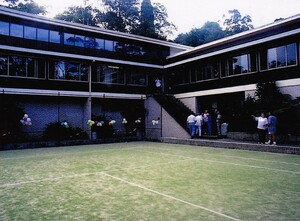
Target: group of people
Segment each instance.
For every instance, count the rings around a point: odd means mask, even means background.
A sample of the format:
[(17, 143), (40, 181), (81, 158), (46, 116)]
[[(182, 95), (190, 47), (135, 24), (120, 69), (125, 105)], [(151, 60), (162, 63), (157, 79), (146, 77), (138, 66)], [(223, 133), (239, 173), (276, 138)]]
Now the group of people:
[[(200, 137), (204, 134), (208, 135), (212, 135), (213, 129), (213, 121), (212, 117), (208, 111), (209, 110), (205, 110), (205, 112), (200, 114), (201, 113), (196, 114), (196, 117), (192, 112), (187, 118), (187, 126), (188, 126), (191, 138), (192, 139), (196, 137)], [(216, 120), (215, 118), (217, 129), (218, 136), (219, 135), (221, 135), (221, 121), (222, 117), (219, 111), (217, 109), (215, 113), (216, 115)]]
[[(265, 114), (266, 113), (260, 113), (262, 114), (258, 117), (252, 115), (257, 122), (258, 136), (258, 144), (271, 144), (276, 145), (276, 141), (277, 123), (277, 118), (270, 112), (269, 112), (267, 118)], [(268, 142), (265, 142), (267, 132), (268, 132), (268, 136), (269, 138)]]

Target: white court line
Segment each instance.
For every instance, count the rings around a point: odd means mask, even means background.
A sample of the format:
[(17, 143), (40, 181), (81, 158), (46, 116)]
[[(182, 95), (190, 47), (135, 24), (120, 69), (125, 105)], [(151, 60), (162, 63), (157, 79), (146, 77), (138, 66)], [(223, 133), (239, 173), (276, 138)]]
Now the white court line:
[[(43, 158), (52, 157), (70, 155), (82, 155), (86, 154), (101, 153), (101, 151), (118, 150), (128, 149), (132, 147), (125, 148), (127, 147), (108, 148), (103, 148), (102, 150), (100, 146), (99, 148), (100, 149), (96, 151), (84, 152), (86, 151), (81, 152), (65, 153), (47, 154), (43, 155), (43, 154), (19, 157), (10, 157), (0, 158), (0, 162), (2, 160), (10, 160), (27, 159), (36, 158), (40, 157)], [(55, 147), (51, 148), (54, 150)], [(60, 148), (59, 146), (58, 148)]]
[[(245, 157), (236, 156), (224, 155), (217, 154), (217, 156), (224, 157), (232, 158), (243, 159), (258, 161), (266, 162), (277, 163), (283, 164), (292, 165), (300, 166), (300, 163), (293, 163), (280, 161), (270, 160), (260, 159)], [(197, 153), (205, 155), (211, 155), (216, 156), (216, 154), (209, 153), (195, 152), (189, 152), (184, 150), (180, 150), (169, 148), (163, 148), (151, 147), (151, 149), (164, 150), (174, 151), (178, 152), (191, 153)], [(222, 153), (225, 151), (220, 152)]]
[(219, 216), (221, 216), (227, 218), (231, 220), (239, 221), (240, 219), (235, 218), (219, 212), (213, 210), (196, 204), (180, 199), (170, 195), (166, 194), (160, 192), (146, 187), (132, 182), (126, 180), (109, 174), (104, 172), (101, 172), (101, 174), (106, 175), (104, 176), (110, 177), (116, 180), (118, 180), (124, 183), (126, 183), (130, 185), (147, 191), (164, 197), (169, 199), (183, 203), (188, 205), (191, 206), (213, 213)]
[(158, 154), (174, 156), (181, 157), (189, 159), (193, 159), (195, 160), (211, 162), (218, 163), (226, 164), (243, 167), (246, 167), (258, 169), (262, 169), (279, 172), (282, 172), (296, 174), (300, 174), (300, 172), (293, 171), (287, 170), (275, 169), (266, 167), (256, 166), (251, 165), (239, 164), (228, 162), (220, 161), (216, 160), (212, 160), (197, 158), (184, 156), (180, 155), (165, 153), (160, 152), (160, 153), (155, 152), (151, 151), (139, 150), (135, 150), (138, 151), (147, 152), (149, 153)]
[[(68, 178), (73, 178), (86, 176), (91, 175), (95, 175), (100, 173), (102, 172), (94, 172), (92, 173), (85, 173), (70, 175), (65, 176), (55, 177), (40, 179), (24, 181), (17, 182), (13, 183), (9, 183), (0, 185), (0, 188), (11, 187), (17, 186), (25, 184), (36, 183), (50, 181), (55, 181)], [(150, 167), (163, 165), (174, 164), (184, 161), (188, 161), (192, 160), (187, 158), (185, 159), (169, 162), (156, 164), (154, 165), (150, 165), (135, 167), (130, 167), (126, 168), (106, 170), (106, 172), (112, 172), (126, 170), (142, 169), (145, 168)], [(105, 171), (104, 169), (103, 173)]]

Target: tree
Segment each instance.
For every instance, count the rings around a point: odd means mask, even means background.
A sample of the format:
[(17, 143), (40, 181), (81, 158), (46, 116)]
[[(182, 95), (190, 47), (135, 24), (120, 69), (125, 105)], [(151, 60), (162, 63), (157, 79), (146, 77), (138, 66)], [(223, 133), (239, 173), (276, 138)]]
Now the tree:
[(97, 16), (97, 15), (99, 12), (99, 10), (95, 8), (94, 8), (90, 5), (88, 5), (83, 7), (81, 6), (72, 6), (70, 7), (62, 13), (55, 16), (56, 19), (78, 23), (79, 23), (92, 26), (96, 26), (99, 24), (99, 20)]
[(44, 15), (47, 13), (46, 8), (43, 6), (38, 5), (35, 1), (31, 0), (4, 0), (2, 1), (6, 4), (3, 6), (5, 6), (9, 8), (25, 12), (33, 14), (35, 14), (40, 15), (38, 14)]
[(155, 32), (157, 35), (159, 39), (161, 39), (166, 40), (168, 36), (172, 35), (174, 30), (176, 30), (177, 29), (175, 25), (172, 23), (168, 21), (168, 16), (166, 8), (162, 4), (158, 3), (155, 3), (153, 9), (154, 9), (153, 14), (154, 12), (154, 18)]
[[(277, 116), (279, 124), (278, 129), (281, 134), (291, 134), (300, 132), (299, 126), (300, 118), (300, 104), (299, 100), (292, 100), (290, 95), (282, 94), (274, 81), (263, 81), (256, 84), (255, 97), (248, 97), (244, 102), (242, 110), (241, 110), (243, 118), (240, 122), (244, 122), (244, 125), (253, 125), (249, 120), (250, 114), (255, 114), (257, 115), (261, 112), (273, 112), (275, 116)], [(248, 128), (248, 126), (245, 126), (244, 130)]]
[(216, 22), (207, 22), (200, 28), (196, 28), (192, 29), (189, 33), (183, 34), (179, 34), (175, 40), (175, 42), (195, 47), (196, 46), (204, 44), (224, 37), (224, 33), (222, 29), (218, 23)]
[(104, 28), (117, 31), (130, 33), (134, 32), (134, 31), (138, 25), (139, 16), (139, 12), (138, 5), (139, 1), (137, 0), (102, 0), (102, 1), (104, 8), (104, 12), (99, 12), (99, 14), (98, 14), (101, 24)]
[(140, 23), (136, 33), (140, 35), (148, 37), (152, 37), (156, 38), (158, 37), (155, 31), (154, 16), (154, 8), (152, 5), (150, 0), (143, 0), (141, 6), (140, 19)]
[(140, 0), (102, 0), (104, 7), (104, 12), (100, 12), (99, 15), (100, 22), (102, 26), (107, 29), (113, 30), (146, 36), (161, 39), (165, 39), (172, 34), (172, 31), (176, 29), (175, 25), (167, 20), (168, 16), (166, 9), (162, 4), (156, 3), (152, 5), (150, 0), (143, 0), (140, 8)]
[[(236, 9), (232, 9), (234, 10), (230, 10), (227, 12), (231, 15), (230, 16), (229, 18), (225, 18), (224, 25), (225, 25), (225, 32), (226, 36), (228, 36), (240, 33), (254, 28), (252, 24), (251, 25), (252, 20), (250, 16), (248, 15), (242, 16), (238, 10)], [(223, 16), (225, 17), (225, 15)]]

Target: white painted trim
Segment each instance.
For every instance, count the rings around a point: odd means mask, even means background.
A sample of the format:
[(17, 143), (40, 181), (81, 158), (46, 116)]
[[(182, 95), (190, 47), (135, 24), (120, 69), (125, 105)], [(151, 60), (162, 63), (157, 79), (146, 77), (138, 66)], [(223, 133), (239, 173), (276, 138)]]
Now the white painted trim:
[(300, 14), (298, 14), (288, 18), (274, 22), (270, 24), (264, 25), (260, 27), (246, 31), (227, 37), (208, 43), (198, 46), (197, 46), (192, 49), (185, 51), (177, 53), (178, 54), (168, 56), (167, 58), (173, 58), (187, 53), (191, 53), (205, 48), (210, 47), (216, 44), (220, 44), (231, 40), (238, 39), (241, 37), (245, 37), (248, 35), (255, 34), (256, 32), (263, 31), (269, 28), (273, 28), (277, 26), (281, 26), (289, 22), (300, 18)]
[[(79, 91), (70, 91), (50, 90), (29, 89), (19, 88), (4, 88), (0, 87), (0, 93), (3, 94), (24, 95), (46, 96), (50, 96), (75, 97), (83, 97), (88, 98), (89, 96), (89, 92)], [(92, 98), (101, 98), (122, 99), (142, 99), (142, 100), (146, 99), (146, 95), (144, 94), (136, 94), (116, 93), (96, 92), (92, 92), (91, 94)]]
[(299, 86), (300, 84), (300, 78), (296, 78), (298, 79), (293, 79), (285, 80), (277, 81), (276, 83), (278, 87), (286, 87), (295, 86)]
[[(238, 86), (222, 88), (212, 89), (208, 90), (191, 92), (185, 93), (175, 94), (174, 96), (179, 99), (192, 97), (196, 97), (212, 95), (222, 94), (238, 92), (247, 91), (251, 91), (256, 90), (256, 84), (251, 84), (247, 85)], [(300, 78), (296, 78), (298, 79), (294, 79), (286, 80), (276, 81), (277, 86), (280, 87), (287, 87), (300, 85)]]
[(111, 59), (98, 57), (81, 55), (76, 54), (72, 54), (57, 52), (41, 50), (31, 49), (27, 48), (13, 47), (15, 46), (0, 45), (0, 49), (5, 50), (23, 52), (38, 54), (56, 56), (64, 57), (68, 58), (81, 59), (91, 61), (96, 61), (112, 63), (119, 64), (131, 65), (145, 67), (155, 68), (159, 69), (163, 69), (164, 67), (165, 66), (159, 65), (149, 64), (145, 63), (141, 63), (128, 61)]
[(76, 29), (82, 31), (86, 31), (101, 34), (105, 34), (111, 36), (129, 39), (155, 44), (161, 45), (169, 47), (183, 50), (187, 50), (192, 48), (192, 47), (175, 43), (162, 40), (155, 39), (147, 37), (135, 35), (127, 33), (116, 31), (106, 29), (98, 27), (90, 26), (77, 23), (74, 23), (56, 19), (51, 18), (47, 18), (40, 16), (15, 10), (10, 9), (3, 7), (0, 6), (0, 14), (2, 14), (10, 16), (33, 21), (64, 27)]
[[(296, 34), (299, 34), (300, 32), (300, 28), (296, 29), (294, 29), (294, 30), (279, 34), (268, 37), (261, 39), (253, 41), (235, 46), (220, 50), (214, 52), (208, 53), (198, 56), (183, 60), (173, 63), (164, 66), (164, 68), (168, 68), (183, 64), (194, 61), (221, 54), (232, 51), (256, 45), (270, 41), (275, 40), (286, 37)], [(167, 59), (171, 58), (172, 57), (167, 57)]]

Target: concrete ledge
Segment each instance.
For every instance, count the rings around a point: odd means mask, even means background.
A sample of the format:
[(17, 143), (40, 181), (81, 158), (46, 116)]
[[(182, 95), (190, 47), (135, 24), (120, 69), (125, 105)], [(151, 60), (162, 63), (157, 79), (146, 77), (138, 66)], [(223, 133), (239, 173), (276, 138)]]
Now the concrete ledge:
[(253, 151), (270, 152), (274, 153), (295, 154), (300, 155), (300, 146), (284, 145), (275, 145), (277, 146), (269, 145), (265, 145), (247, 142), (243, 142), (235, 141), (224, 139), (215, 140), (201, 139), (183, 139), (167, 137), (163, 137), (160, 142), (175, 144), (202, 146), (219, 148), (236, 149)]
[(111, 143), (124, 142), (138, 141), (139, 139), (135, 137), (121, 137), (117, 138), (110, 138), (91, 140), (72, 140), (52, 141), (40, 141), (32, 142), (20, 143), (16, 143), (4, 144), (0, 146), (0, 151), (11, 150), (24, 149), (45, 148), (53, 147), (70, 146), (82, 145), (97, 144)]

